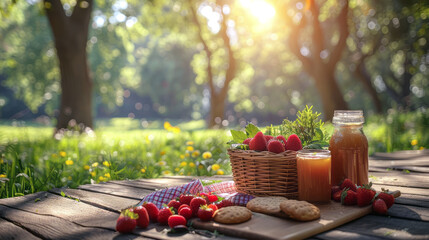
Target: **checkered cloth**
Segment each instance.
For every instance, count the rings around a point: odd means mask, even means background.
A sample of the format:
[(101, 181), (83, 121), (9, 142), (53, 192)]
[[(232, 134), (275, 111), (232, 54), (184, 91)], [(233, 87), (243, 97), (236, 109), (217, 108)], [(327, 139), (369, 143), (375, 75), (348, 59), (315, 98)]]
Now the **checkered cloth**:
[(253, 196), (237, 192), (234, 182), (230, 181), (222, 182), (204, 186), (198, 178), (189, 183), (179, 186), (169, 188), (157, 191), (150, 194), (143, 198), (141, 202), (137, 205), (139, 206), (146, 202), (151, 202), (155, 204), (158, 208), (162, 208), (162, 204), (168, 204), (169, 201), (178, 197), (182, 194), (187, 193), (195, 194), (203, 192), (209, 193), (210, 192), (215, 194), (226, 199), (231, 200), (234, 205), (244, 205), (250, 200), (255, 197)]

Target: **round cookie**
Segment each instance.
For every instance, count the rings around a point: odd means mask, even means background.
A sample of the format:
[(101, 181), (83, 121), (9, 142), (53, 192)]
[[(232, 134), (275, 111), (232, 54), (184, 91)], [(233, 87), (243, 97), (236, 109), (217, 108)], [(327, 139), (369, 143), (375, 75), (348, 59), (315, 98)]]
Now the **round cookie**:
[(251, 219), (252, 215), (251, 211), (246, 208), (247, 207), (237, 206), (232, 206), (228, 207), (224, 207), (218, 210), (214, 213), (214, 221), (217, 222), (227, 224), (236, 224), (241, 223), (247, 221)]
[(256, 212), (273, 215), (271, 214), (277, 214), (281, 212), (280, 205), (280, 203), (288, 199), (284, 197), (275, 196), (271, 196), (273, 197), (258, 197), (254, 198), (247, 203), (246, 207), (250, 210), (254, 212)]
[(287, 214), (293, 219), (301, 221), (309, 221), (314, 220), (320, 218), (320, 209), (318, 208), (314, 205), (305, 201), (291, 200), (287, 200), (280, 203), (280, 207), (283, 212)]

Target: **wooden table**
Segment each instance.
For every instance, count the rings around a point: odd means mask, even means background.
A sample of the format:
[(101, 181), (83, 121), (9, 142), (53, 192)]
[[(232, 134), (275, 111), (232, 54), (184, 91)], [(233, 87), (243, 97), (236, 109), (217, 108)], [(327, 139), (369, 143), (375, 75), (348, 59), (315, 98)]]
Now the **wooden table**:
[[(136, 204), (146, 195), (156, 190), (189, 182), (193, 178), (187, 177), (165, 177), (158, 179), (144, 179), (129, 181), (110, 181), (106, 183), (83, 185), (76, 189), (53, 189), (47, 192), (41, 192), (16, 198), (0, 199), (0, 239), (169, 239), (206, 239), (216, 235), (203, 230), (196, 230), (190, 233), (181, 235), (172, 235), (168, 232), (168, 228), (153, 224), (146, 230), (136, 229), (133, 234), (118, 234), (115, 230), (116, 221), (120, 209)], [(409, 239), (429, 239), (429, 150), (420, 151), (404, 151), (391, 154), (381, 153), (376, 154), (370, 158), (370, 178), (376, 191), (384, 188), (401, 191), (402, 195), (389, 210), (389, 216), (368, 215), (359, 219), (329, 231), (313, 236), (312, 239), (375, 239), (380, 238)], [(231, 176), (214, 177), (214, 179), (231, 180)], [(221, 239), (234, 239), (223, 235), (217, 235)], [(62, 190), (67, 196), (61, 196)]]

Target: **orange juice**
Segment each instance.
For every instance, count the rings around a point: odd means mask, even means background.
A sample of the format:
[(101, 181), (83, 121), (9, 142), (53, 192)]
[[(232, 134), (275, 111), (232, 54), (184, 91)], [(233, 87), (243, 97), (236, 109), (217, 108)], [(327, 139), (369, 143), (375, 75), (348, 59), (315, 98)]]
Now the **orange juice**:
[(331, 198), (331, 161), (330, 152), (327, 150), (315, 150), (310, 149), (308, 150), (302, 150), (298, 152), (297, 157), (298, 186), (298, 192), (299, 200), (304, 200), (310, 202), (329, 202)]
[(362, 111), (335, 111), (333, 121), (335, 128), (333, 135), (330, 140), (330, 145), (329, 149), (331, 152), (332, 161), (331, 162), (331, 171), (332, 169), (331, 180), (332, 184), (339, 184), (344, 178), (348, 178), (356, 184), (360, 185), (364, 184), (368, 184), (368, 142), (362, 130), (364, 120)]

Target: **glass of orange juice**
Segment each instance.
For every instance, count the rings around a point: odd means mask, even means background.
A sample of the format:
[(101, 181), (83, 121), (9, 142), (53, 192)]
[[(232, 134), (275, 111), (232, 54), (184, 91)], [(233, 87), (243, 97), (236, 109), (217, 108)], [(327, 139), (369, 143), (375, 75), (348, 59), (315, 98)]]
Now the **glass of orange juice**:
[(331, 198), (331, 155), (329, 150), (315, 149), (298, 150), (297, 157), (298, 187), (299, 200), (302, 200), (310, 202), (329, 202)]

